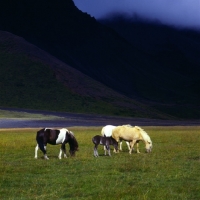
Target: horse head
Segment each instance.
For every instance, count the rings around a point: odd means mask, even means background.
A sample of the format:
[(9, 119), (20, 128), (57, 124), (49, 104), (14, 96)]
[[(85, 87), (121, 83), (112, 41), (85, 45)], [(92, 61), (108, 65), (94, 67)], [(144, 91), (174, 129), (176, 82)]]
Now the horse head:
[(70, 148), (69, 152), (71, 156), (75, 156), (76, 151), (78, 151), (78, 143), (74, 135), (70, 130), (68, 133), (68, 140)]
[(148, 141), (146, 143), (145, 141), (146, 146), (145, 149), (146, 147), (146, 152), (149, 153), (152, 151), (152, 142)]
[(149, 153), (152, 151), (152, 142), (149, 135), (142, 129), (141, 128), (136, 126), (137, 129), (139, 130), (145, 144), (146, 152)]
[(112, 137), (111, 136), (112, 143), (115, 149), (115, 152), (118, 152), (118, 142)]

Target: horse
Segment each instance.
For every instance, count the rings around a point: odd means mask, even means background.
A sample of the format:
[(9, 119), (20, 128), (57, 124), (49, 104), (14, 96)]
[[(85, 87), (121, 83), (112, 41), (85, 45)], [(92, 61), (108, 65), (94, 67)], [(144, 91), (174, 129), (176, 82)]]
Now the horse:
[(39, 148), (43, 152), (44, 156), (44, 159), (49, 159), (47, 155), (46, 150), (47, 143), (52, 145), (56, 145), (61, 144), (60, 152), (58, 156), (59, 160), (60, 158), (61, 160), (62, 152), (64, 153), (64, 157), (67, 158), (67, 156), (65, 146), (66, 143), (69, 143), (70, 148), (69, 152), (71, 156), (75, 156), (75, 152), (78, 151), (78, 143), (73, 133), (73, 132), (70, 131), (64, 128), (59, 130), (56, 129), (44, 128), (37, 132), (36, 137), (37, 144), (35, 148), (35, 157), (37, 160), (37, 152)]
[[(129, 152), (131, 155), (133, 147), (136, 142), (143, 141), (145, 144), (146, 152), (149, 153), (151, 152), (152, 148), (152, 142), (148, 134), (141, 128), (137, 126), (133, 127), (123, 126), (117, 126), (112, 132), (112, 136), (118, 143), (121, 140), (129, 141), (130, 143), (130, 150)], [(141, 153), (139, 151), (138, 145), (137, 148), (137, 153)]]
[[(112, 133), (113, 129), (117, 127), (118, 126), (109, 125), (107, 125), (103, 127), (101, 131), (102, 136), (109, 137), (113, 136), (112, 135)], [(127, 146), (130, 152), (130, 144), (127, 140), (126, 142)], [(119, 150), (122, 151), (122, 140), (120, 140), (120, 146)], [(123, 125), (126, 126), (130, 126), (131, 128), (131, 125)], [(104, 145), (104, 149), (105, 151), (105, 147)]]
[(113, 145), (116, 150), (117, 153), (118, 149), (118, 142), (114, 139), (111, 137), (105, 137), (98, 135), (97, 135), (92, 138), (92, 142), (95, 144), (94, 149), (94, 156), (96, 157), (100, 156), (98, 154), (97, 148), (99, 144), (101, 145), (105, 145), (106, 148), (104, 149), (105, 151), (105, 156), (106, 154), (106, 149), (108, 152), (109, 156), (111, 156), (110, 151), (110, 145)]

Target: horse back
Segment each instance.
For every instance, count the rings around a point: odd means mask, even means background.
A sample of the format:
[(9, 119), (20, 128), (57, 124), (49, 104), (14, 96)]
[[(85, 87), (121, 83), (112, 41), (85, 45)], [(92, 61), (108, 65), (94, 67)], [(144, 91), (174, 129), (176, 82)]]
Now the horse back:
[(101, 131), (101, 135), (103, 136), (110, 137), (112, 135), (112, 131), (116, 126), (111, 125), (107, 125), (103, 127)]
[(119, 126), (117, 127), (116, 127), (113, 131), (112, 135), (115, 140), (122, 139), (129, 141), (136, 140), (140, 140), (141, 136), (140, 138), (140, 132), (136, 129), (133, 127), (123, 126)]

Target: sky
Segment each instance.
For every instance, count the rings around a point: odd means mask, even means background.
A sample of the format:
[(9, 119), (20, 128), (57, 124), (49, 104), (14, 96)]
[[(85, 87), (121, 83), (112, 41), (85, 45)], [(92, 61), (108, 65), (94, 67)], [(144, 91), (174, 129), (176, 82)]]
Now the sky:
[(121, 12), (129, 14), (136, 14), (139, 16), (149, 20), (158, 20), (164, 24), (182, 27), (195, 28), (200, 29), (200, 0), (74, 0), (75, 5), (82, 11), (86, 12), (97, 19), (99, 19), (113, 12)]

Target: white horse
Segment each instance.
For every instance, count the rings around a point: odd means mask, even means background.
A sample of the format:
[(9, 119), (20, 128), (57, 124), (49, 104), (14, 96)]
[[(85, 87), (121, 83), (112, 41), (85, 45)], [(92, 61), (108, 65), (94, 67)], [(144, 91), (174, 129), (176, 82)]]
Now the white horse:
[[(133, 127), (123, 126), (117, 126), (112, 132), (112, 136), (118, 143), (121, 140), (129, 141), (130, 143), (130, 150), (129, 152), (131, 155), (134, 144), (140, 142), (138, 141), (143, 141), (145, 144), (146, 152), (149, 153), (151, 152), (152, 148), (152, 142), (148, 134), (141, 128), (137, 126)], [(137, 150), (138, 154), (139, 153), (139, 149), (138, 149)], [(137, 149), (138, 147), (137, 145)]]
[[(101, 131), (102, 136), (111, 137), (112, 135), (113, 128), (114, 129), (118, 126), (108, 125), (107, 125), (103, 127)], [(130, 144), (127, 140), (126, 142), (127, 146), (130, 152)], [(122, 139), (120, 142), (120, 146), (119, 150), (122, 151)], [(123, 125), (126, 126), (131, 126), (129, 125)], [(105, 147), (104, 145), (104, 149), (105, 151)], [(115, 149), (114, 150), (115, 152)]]

